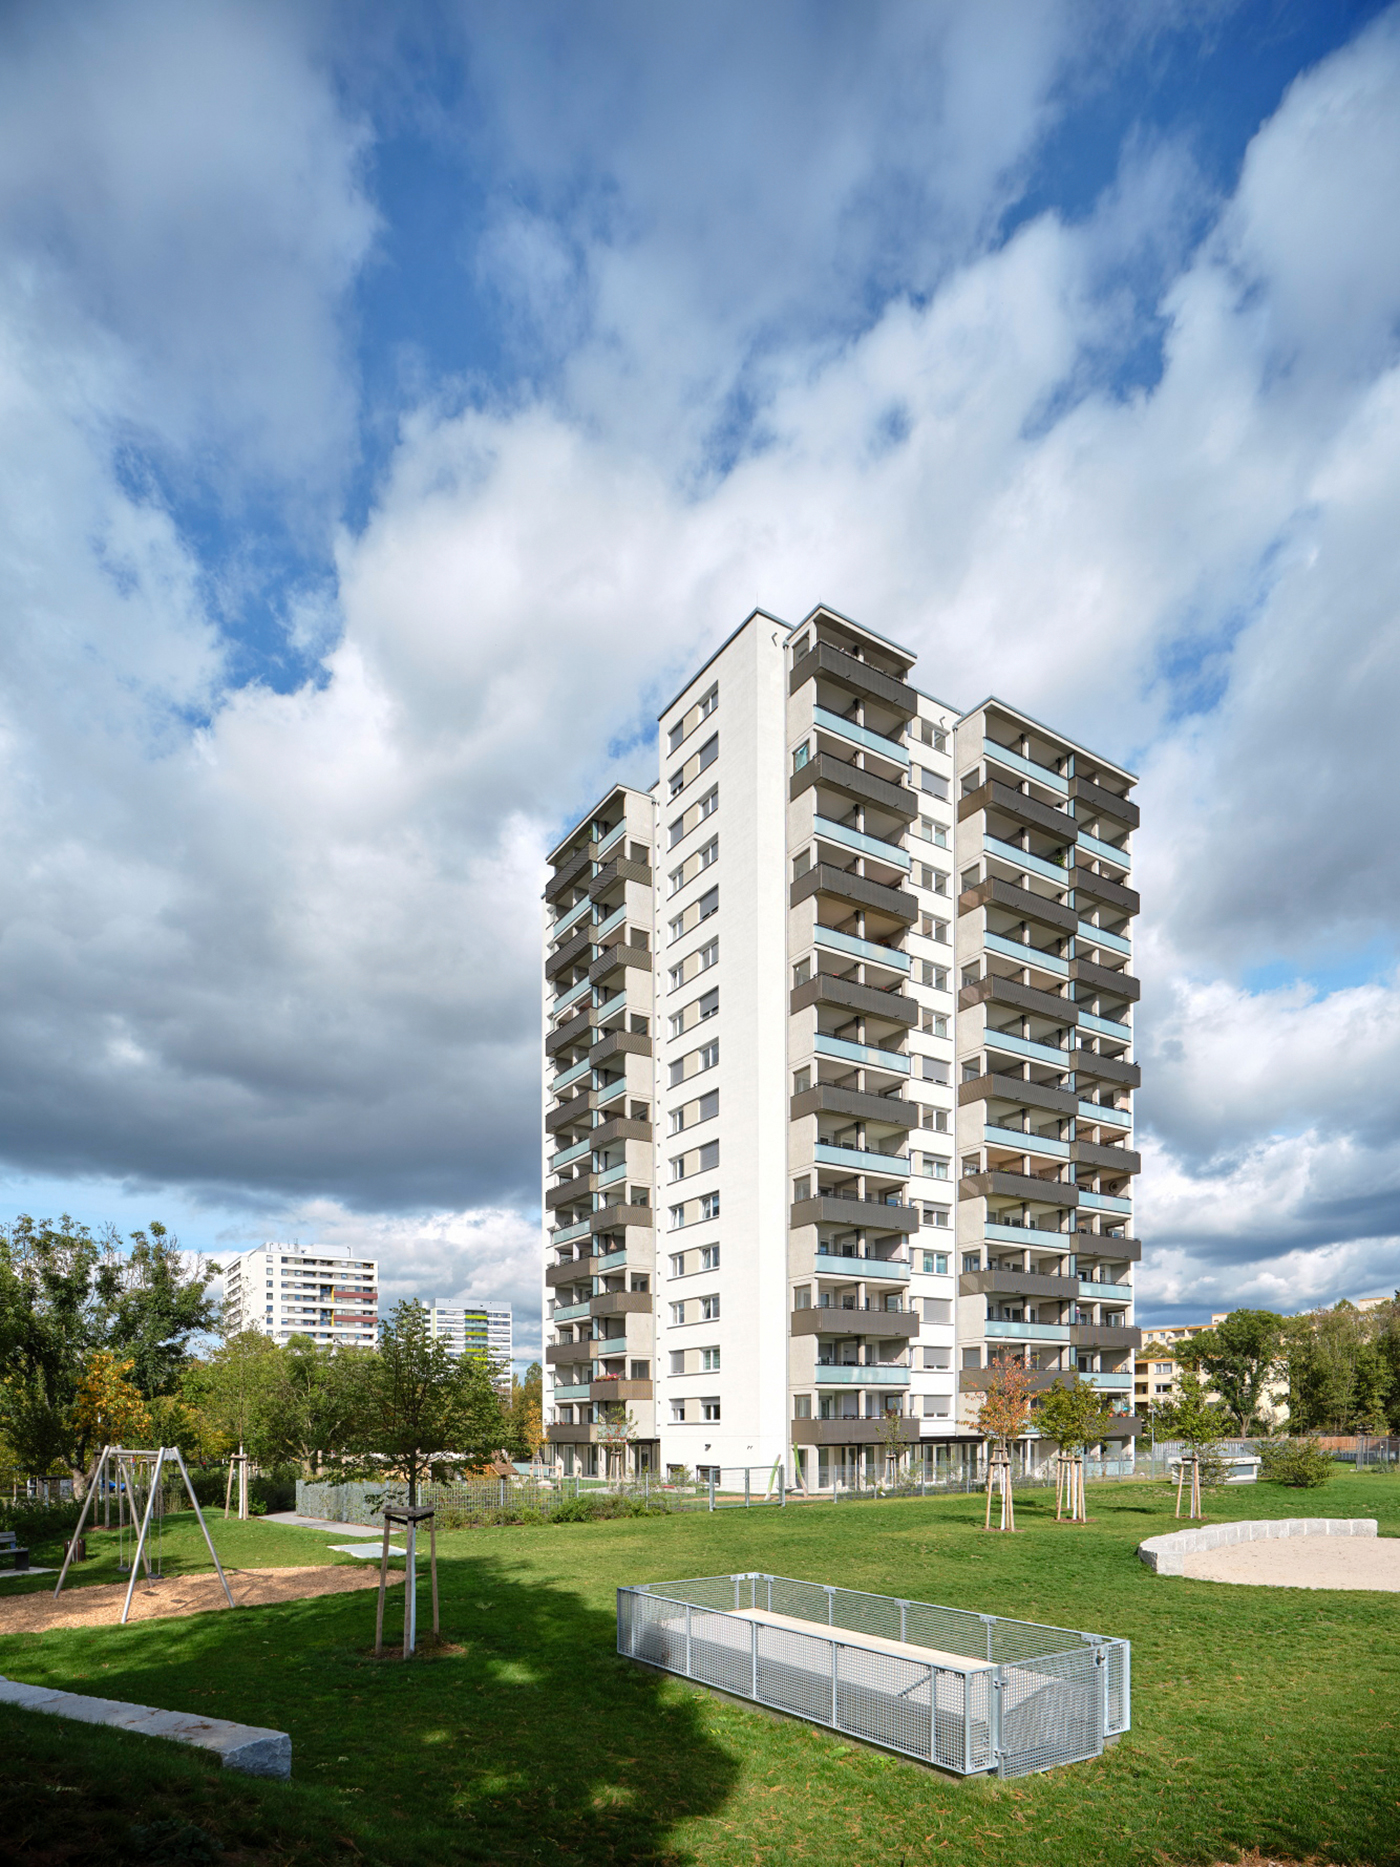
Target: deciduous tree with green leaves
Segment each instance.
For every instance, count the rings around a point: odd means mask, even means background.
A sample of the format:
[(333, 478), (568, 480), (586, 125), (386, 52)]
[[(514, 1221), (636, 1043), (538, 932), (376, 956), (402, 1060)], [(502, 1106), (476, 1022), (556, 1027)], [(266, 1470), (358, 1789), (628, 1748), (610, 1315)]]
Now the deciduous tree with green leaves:
[(1071, 1370), (1068, 1374), (1059, 1376), (1048, 1391), (1041, 1396), (1035, 1410), (1035, 1424), (1043, 1438), (1055, 1442), (1065, 1453), (1082, 1454), (1088, 1446), (1101, 1440), (1113, 1416), (1102, 1392), (1092, 1384), (1081, 1379), (1077, 1371)]
[(1245, 1436), (1257, 1430), (1268, 1431), (1268, 1420), (1261, 1415), (1261, 1407), (1274, 1397), (1274, 1387), (1284, 1380), (1282, 1352), (1285, 1325), (1282, 1316), (1263, 1310), (1241, 1309), (1230, 1312), (1219, 1323), (1176, 1346), (1178, 1362), (1199, 1374), (1208, 1390), (1216, 1393), (1237, 1435)]
[(466, 1354), (454, 1359), (444, 1341), (432, 1334), (426, 1307), (417, 1301), (399, 1302), (382, 1331), (378, 1353), (365, 1358), (362, 1401), (350, 1450), (407, 1483), (410, 1504), (416, 1503), (419, 1487), (425, 1477), (441, 1483), (486, 1460), (504, 1443), (506, 1424), (490, 1366)]

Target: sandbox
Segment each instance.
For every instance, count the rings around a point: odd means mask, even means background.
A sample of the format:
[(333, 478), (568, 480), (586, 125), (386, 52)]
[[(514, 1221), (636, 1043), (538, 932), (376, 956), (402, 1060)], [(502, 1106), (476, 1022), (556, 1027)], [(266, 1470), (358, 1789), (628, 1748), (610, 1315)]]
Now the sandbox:
[(1328, 1589), (1361, 1589), (1400, 1592), (1400, 1539), (1378, 1537), (1378, 1521), (1373, 1519), (1303, 1518), (1247, 1521), (1195, 1527), (1144, 1541), (1138, 1548), (1139, 1558), (1158, 1573), (1233, 1584)]
[[(21, 1632), (37, 1632), (56, 1627), (114, 1625), (120, 1621), (126, 1584), (76, 1587), (55, 1600), (50, 1591), (0, 1599), (0, 1635)], [(228, 1571), (228, 1580), (237, 1606), (254, 1606), (377, 1587), (378, 1573), (344, 1563), (331, 1566), (276, 1568), (242, 1572)], [(134, 1592), (130, 1616), (131, 1621), (185, 1616), (211, 1611), (228, 1611), (218, 1577), (209, 1571), (168, 1577), (147, 1588), (142, 1578)], [(391, 1584), (402, 1581), (402, 1572), (390, 1576)]]

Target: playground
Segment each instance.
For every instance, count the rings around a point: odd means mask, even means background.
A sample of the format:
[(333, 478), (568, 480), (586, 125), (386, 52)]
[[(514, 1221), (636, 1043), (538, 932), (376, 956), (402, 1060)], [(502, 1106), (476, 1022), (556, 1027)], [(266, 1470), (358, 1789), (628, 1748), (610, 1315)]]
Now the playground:
[[(407, 1663), (398, 1656), (402, 1588), (389, 1594), (383, 1658), (374, 1658), (376, 1565), (335, 1553), (338, 1532), (210, 1517), (209, 1527), (237, 1601), (246, 1579), (302, 1572), (295, 1597), (146, 1619), (117, 1624), (0, 1628), (0, 1674), (29, 1683), (288, 1731), (294, 1749), (291, 1781), (232, 1778), (209, 1759), (171, 1744), (0, 1707), (0, 1798), (23, 1818), (6, 1840), (18, 1861), (130, 1863), (133, 1831), (164, 1822), (195, 1831), (178, 1858), (308, 1862), (621, 1863), (662, 1867), (951, 1862), (957, 1867), (1139, 1867), (1232, 1860), (1259, 1848), (1266, 1859), (1358, 1864), (1400, 1859), (1397, 1728), (1400, 1717), (1400, 1636), (1391, 1593), (1239, 1587), (1152, 1573), (1135, 1555), (1142, 1540), (1178, 1529), (1171, 1485), (1087, 1484), (1087, 1522), (1056, 1521), (1054, 1492), (1017, 1493), (1015, 1535), (985, 1530), (985, 1498), (963, 1496), (451, 1531), (437, 1536), (443, 1641)], [(617, 1654), (617, 1586), (741, 1572), (841, 1580), (851, 1587), (1132, 1641), (1132, 1730), (1100, 1757), (1037, 1776), (955, 1782), (824, 1729), (739, 1706)], [(1377, 1518), (1382, 1542), (1400, 1536), (1400, 1487), (1394, 1479), (1347, 1472), (1305, 1502), (1334, 1516)], [(1297, 1515), (1300, 1494), (1262, 1483), (1206, 1495), (1205, 1521)], [(161, 1594), (213, 1571), (191, 1515), (166, 1519)], [(60, 1600), (116, 1588), (114, 1533), (95, 1531)], [(0, 1611), (52, 1597), (53, 1574), (0, 1581)], [(311, 1594), (304, 1585), (326, 1569), (346, 1574), (347, 1592)], [(35, 1563), (56, 1564), (58, 1545), (35, 1548)], [(420, 1615), (430, 1613), (426, 1575), (420, 1576)]]

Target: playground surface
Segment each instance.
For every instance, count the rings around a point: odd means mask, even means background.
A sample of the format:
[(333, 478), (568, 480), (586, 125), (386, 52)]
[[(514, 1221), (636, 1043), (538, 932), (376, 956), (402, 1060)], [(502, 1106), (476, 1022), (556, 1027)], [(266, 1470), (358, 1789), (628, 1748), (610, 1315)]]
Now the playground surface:
[[(118, 1625), (126, 1595), (125, 1583), (74, 1588), (54, 1599), (51, 1589), (0, 1601), (0, 1637), (58, 1629)], [(269, 1568), (252, 1571), (227, 1571), (229, 1586), (238, 1607), (257, 1606), (378, 1587), (378, 1568), (337, 1566)], [(155, 1620), (229, 1610), (217, 1576), (212, 1572), (173, 1575), (149, 1585), (142, 1577), (133, 1593), (129, 1622)], [(402, 1582), (403, 1570), (390, 1570), (390, 1583)]]
[(1219, 1583), (1287, 1588), (1400, 1592), (1400, 1537), (1345, 1537), (1307, 1536), (1236, 1544), (1185, 1556), (1183, 1565), (1186, 1578)]

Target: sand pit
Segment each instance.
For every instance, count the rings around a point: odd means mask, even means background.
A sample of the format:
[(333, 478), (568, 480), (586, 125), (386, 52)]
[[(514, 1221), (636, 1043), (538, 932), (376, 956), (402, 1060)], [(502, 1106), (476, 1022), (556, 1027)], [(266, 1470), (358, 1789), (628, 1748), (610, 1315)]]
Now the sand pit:
[(1400, 1538), (1310, 1536), (1245, 1542), (1189, 1554), (1183, 1558), (1183, 1573), (1190, 1578), (1233, 1584), (1318, 1589), (1360, 1589), (1400, 1592)]
[[(51, 1590), (0, 1601), (0, 1634), (43, 1631), (52, 1628), (118, 1624), (126, 1591), (125, 1584), (67, 1588), (55, 1601)], [(281, 1568), (226, 1573), (237, 1606), (253, 1606), (378, 1587), (378, 1569), (348, 1564), (332, 1566)], [(212, 1611), (229, 1612), (217, 1576), (210, 1571), (168, 1578), (149, 1588), (140, 1580), (134, 1593), (128, 1622), (186, 1616)], [(403, 1581), (403, 1570), (390, 1570), (390, 1585)]]

